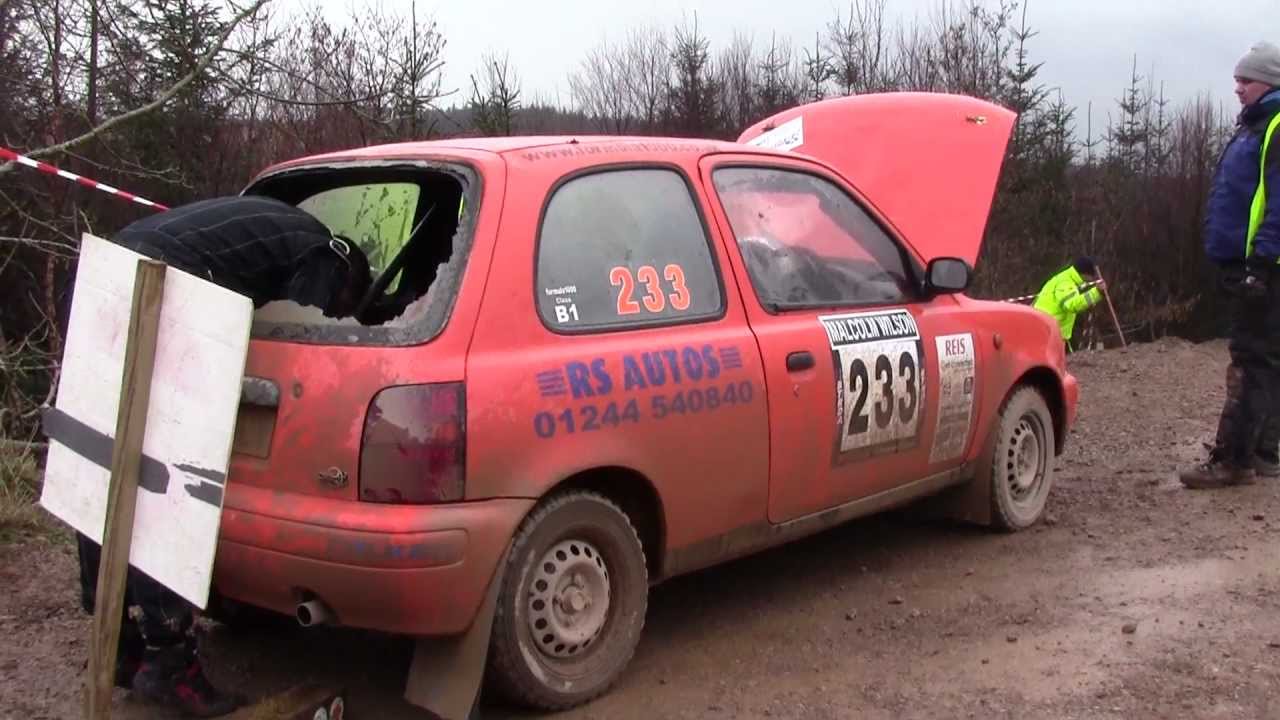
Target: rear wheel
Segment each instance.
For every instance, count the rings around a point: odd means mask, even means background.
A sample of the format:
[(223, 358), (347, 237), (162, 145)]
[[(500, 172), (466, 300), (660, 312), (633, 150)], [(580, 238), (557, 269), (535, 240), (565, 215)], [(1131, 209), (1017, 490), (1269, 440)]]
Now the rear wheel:
[(1008, 397), (1000, 412), (990, 478), (993, 521), (996, 527), (1009, 531), (1017, 531), (1029, 527), (1039, 520), (1044, 511), (1053, 481), (1055, 440), (1053, 420), (1043, 397), (1035, 388), (1023, 386), (1017, 389)]
[(489, 677), (492, 688), (514, 702), (546, 710), (565, 709), (587, 701), (605, 692), (628, 664), (638, 642), (647, 606), (648, 579), (643, 548), (630, 519), (613, 502), (594, 492), (573, 491), (549, 499), (526, 518), (516, 534), (505, 570), (495, 613), (490, 652)]

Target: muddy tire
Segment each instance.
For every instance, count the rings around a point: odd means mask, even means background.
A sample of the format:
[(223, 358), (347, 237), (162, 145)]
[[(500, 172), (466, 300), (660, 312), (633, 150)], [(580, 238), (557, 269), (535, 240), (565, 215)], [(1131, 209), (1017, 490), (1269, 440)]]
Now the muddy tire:
[(1003, 404), (998, 421), (991, 465), (991, 501), (993, 526), (1001, 530), (1013, 532), (1032, 526), (1042, 516), (1053, 481), (1055, 448), (1054, 423), (1043, 396), (1035, 388), (1023, 386), (1014, 390)]
[(497, 602), (489, 655), (487, 686), (511, 702), (544, 710), (561, 710), (587, 702), (608, 690), (630, 661), (639, 640), (647, 608), (648, 578), (644, 550), (629, 517), (607, 498), (593, 492), (574, 491), (551, 497), (535, 509), (522, 523), (513, 540)]

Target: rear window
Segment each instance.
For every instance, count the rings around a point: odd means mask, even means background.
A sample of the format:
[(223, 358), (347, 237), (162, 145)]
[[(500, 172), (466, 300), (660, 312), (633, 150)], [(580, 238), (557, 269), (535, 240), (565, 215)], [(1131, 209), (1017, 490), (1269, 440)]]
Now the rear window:
[(673, 170), (644, 168), (602, 171), (574, 178), (556, 188), (547, 206), (540, 231), (535, 292), (538, 311), (544, 323), (556, 332), (570, 332), (690, 322), (720, 316), (723, 304), (720, 282), (703, 223), (684, 177)]
[(283, 301), (270, 303), (255, 312), (253, 336), (325, 344), (408, 344), (424, 341), (440, 333), (452, 307), (471, 240), (469, 230), (478, 207), (478, 179), (468, 167), (425, 163), (382, 166), (356, 165), (290, 170), (266, 178), (245, 192), (268, 195), (293, 204), (315, 216), (334, 233), (358, 245), (368, 259), (377, 290), (371, 294), (369, 306), (363, 317), (326, 318), (318, 308)]

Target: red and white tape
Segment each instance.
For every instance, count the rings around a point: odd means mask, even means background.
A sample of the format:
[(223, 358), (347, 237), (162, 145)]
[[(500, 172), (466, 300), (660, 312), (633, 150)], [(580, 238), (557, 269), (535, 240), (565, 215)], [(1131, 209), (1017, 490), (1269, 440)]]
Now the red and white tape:
[(125, 199), (158, 210), (169, 210), (166, 206), (79, 175), (55, 167), (46, 163), (25, 156), (0, 146), (0, 160), (7, 160), (51, 174)]

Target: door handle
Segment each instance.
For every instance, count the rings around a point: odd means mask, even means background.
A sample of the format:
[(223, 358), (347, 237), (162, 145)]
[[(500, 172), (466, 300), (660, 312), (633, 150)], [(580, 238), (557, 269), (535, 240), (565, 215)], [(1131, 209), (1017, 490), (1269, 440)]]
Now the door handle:
[(799, 351), (788, 354), (786, 361), (786, 366), (788, 371), (793, 372), (801, 371), (813, 368), (815, 364), (814, 356), (808, 351)]

